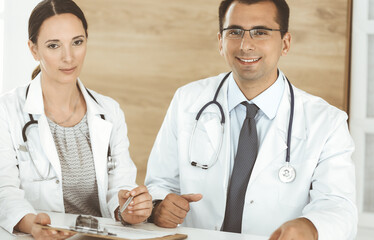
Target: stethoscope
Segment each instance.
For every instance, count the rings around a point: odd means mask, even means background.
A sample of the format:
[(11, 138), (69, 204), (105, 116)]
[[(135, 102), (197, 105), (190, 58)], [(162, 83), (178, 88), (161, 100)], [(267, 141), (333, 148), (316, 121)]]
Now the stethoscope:
[[(26, 145), (19, 145), (18, 149), (24, 152), (28, 152), (33, 164), (37, 174), (39, 178), (38, 179), (34, 179), (34, 181), (46, 181), (55, 179), (58, 177), (49, 177), (51, 166), (50, 162), (49, 164), (48, 173), (47, 173), (46, 177), (42, 176), (42, 175), (37, 167), (31, 154), (30, 151), (28, 144), (26, 132), (28, 128), (34, 124), (38, 124), (38, 120), (34, 119), (32, 114), (28, 114), (30, 119), (24, 126), (22, 129), (22, 137), (25, 144)], [(107, 159), (107, 167), (108, 173), (115, 169), (116, 165), (116, 161), (111, 157), (111, 152), (110, 145), (108, 146)], [(98, 103), (94, 96), (90, 93), (88, 89), (86, 87), (86, 90), (90, 97), (98, 104)], [(27, 98), (29, 89), (30, 85), (29, 85), (26, 90), (25, 101)], [(103, 120), (105, 120), (105, 116), (103, 114), (99, 114)]]
[[(205, 104), (199, 111), (196, 116), (195, 121), (190, 139), (189, 148), (189, 160), (191, 165), (197, 167), (201, 168), (206, 170), (214, 165), (218, 161), (218, 157), (222, 147), (223, 142), (223, 138), (225, 119), (225, 115), (223, 109), (221, 105), (217, 100), (218, 95), (225, 81), (232, 72), (228, 72), (221, 81), (215, 93), (213, 100)], [(202, 114), (206, 108), (211, 105), (216, 105), (220, 111), (221, 119), (220, 123), (221, 127), (221, 131), (218, 150), (212, 157), (208, 164), (201, 164), (196, 161), (192, 160), (191, 147), (194, 140), (195, 131), (199, 120)], [(284, 77), (287, 81), (289, 87), (291, 98), (290, 107), (290, 113), (288, 129), (287, 140), (287, 145), (285, 165), (279, 169), (278, 176), (281, 182), (286, 183), (292, 182), (296, 177), (296, 173), (295, 169), (291, 166), (290, 161), (290, 155), (291, 137), (293, 120), (294, 112), (294, 94), (292, 86), (287, 77)]]

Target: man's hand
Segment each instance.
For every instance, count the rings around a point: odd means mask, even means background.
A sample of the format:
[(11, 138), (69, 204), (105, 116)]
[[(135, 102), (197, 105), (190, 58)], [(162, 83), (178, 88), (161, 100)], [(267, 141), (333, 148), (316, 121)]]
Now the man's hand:
[(202, 199), (202, 194), (191, 194), (179, 195), (171, 193), (167, 195), (165, 199), (156, 206), (153, 211), (153, 218), (155, 224), (161, 227), (170, 228), (174, 228), (183, 222), (190, 208), (189, 204), (192, 202), (196, 202)]
[(152, 209), (152, 198), (145, 186), (140, 186), (130, 191), (124, 190), (120, 190), (118, 194), (120, 207), (124, 206), (123, 205), (130, 196), (134, 197), (130, 204), (122, 214), (122, 217), (125, 222), (132, 224), (140, 223), (146, 220), (151, 215)]
[(313, 223), (309, 220), (305, 218), (299, 218), (292, 220), (285, 223), (280, 226), (271, 236), (269, 240), (291, 240), (295, 239), (300, 240), (317, 240), (318, 238), (318, 232), (316, 228)]

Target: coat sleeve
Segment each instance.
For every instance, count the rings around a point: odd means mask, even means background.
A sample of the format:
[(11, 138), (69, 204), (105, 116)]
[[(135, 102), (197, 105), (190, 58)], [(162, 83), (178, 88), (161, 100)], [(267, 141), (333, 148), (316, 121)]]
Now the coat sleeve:
[(112, 159), (116, 162), (116, 167), (111, 172), (108, 176), (108, 190), (107, 195), (108, 209), (113, 219), (115, 218), (114, 213), (115, 209), (119, 206), (118, 197), (118, 192), (122, 189), (126, 190), (130, 190), (136, 187), (136, 174), (137, 170), (135, 165), (132, 160), (129, 153), (129, 140), (127, 136), (127, 127), (124, 114), (117, 103), (115, 101), (114, 105), (113, 112), (109, 115), (113, 115), (113, 125), (110, 143)]
[(311, 220), (318, 230), (319, 240), (340, 240), (344, 239), (351, 240), (356, 236), (358, 219), (355, 201), (355, 169), (351, 157), (351, 155), (354, 150), (354, 145), (346, 123), (346, 114), (342, 114), (331, 121), (333, 125), (332, 130), (323, 148), (317, 165), (311, 180), (310, 203), (303, 209), (303, 216)]
[(180, 90), (177, 91), (172, 100), (167, 112), (163, 123), (157, 136), (148, 161), (147, 172), (145, 183), (154, 200), (162, 200), (170, 193), (180, 194), (179, 170), (178, 147), (177, 122), (178, 124), (178, 112), (179, 96)]
[(36, 213), (33, 207), (24, 197), (24, 192), (20, 187), (20, 183), (18, 163), (14, 146), (11, 135), (9, 114), (4, 107), (2, 103), (0, 106), (0, 226), (10, 233), (12, 233), (15, 226), (26, 214), (32, 213)]

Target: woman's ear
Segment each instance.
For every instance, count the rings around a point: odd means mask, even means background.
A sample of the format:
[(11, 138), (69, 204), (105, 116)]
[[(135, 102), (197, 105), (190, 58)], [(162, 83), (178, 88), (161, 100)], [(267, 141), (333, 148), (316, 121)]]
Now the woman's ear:
[(28, 45), (31, 53), (36, 61), (39, 61), (37, 45), (35, 44), (30, 40), (28, 40)]

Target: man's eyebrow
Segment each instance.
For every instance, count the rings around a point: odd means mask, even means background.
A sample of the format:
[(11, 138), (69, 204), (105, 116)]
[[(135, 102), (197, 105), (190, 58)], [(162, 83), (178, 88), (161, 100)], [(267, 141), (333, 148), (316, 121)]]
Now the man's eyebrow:
[(79, 38), (84, 37), (82, 38), (86, 37), (84, 35), (81, 35), (74, 37), (73, 40)]
[[(271, 29), (270, 27), (262, 25), (257, 25), (255, 26), (254, 26), (251, 28), (249, 29)], [(238, 25), (229, 25), (229, 26), (225, 28), (227, 29), (244, 29), (242, 26)]]
[(225, 28), (227, 29), (244, 29), (242, 26), (238, 25), (229, 25), (229, 26)]

